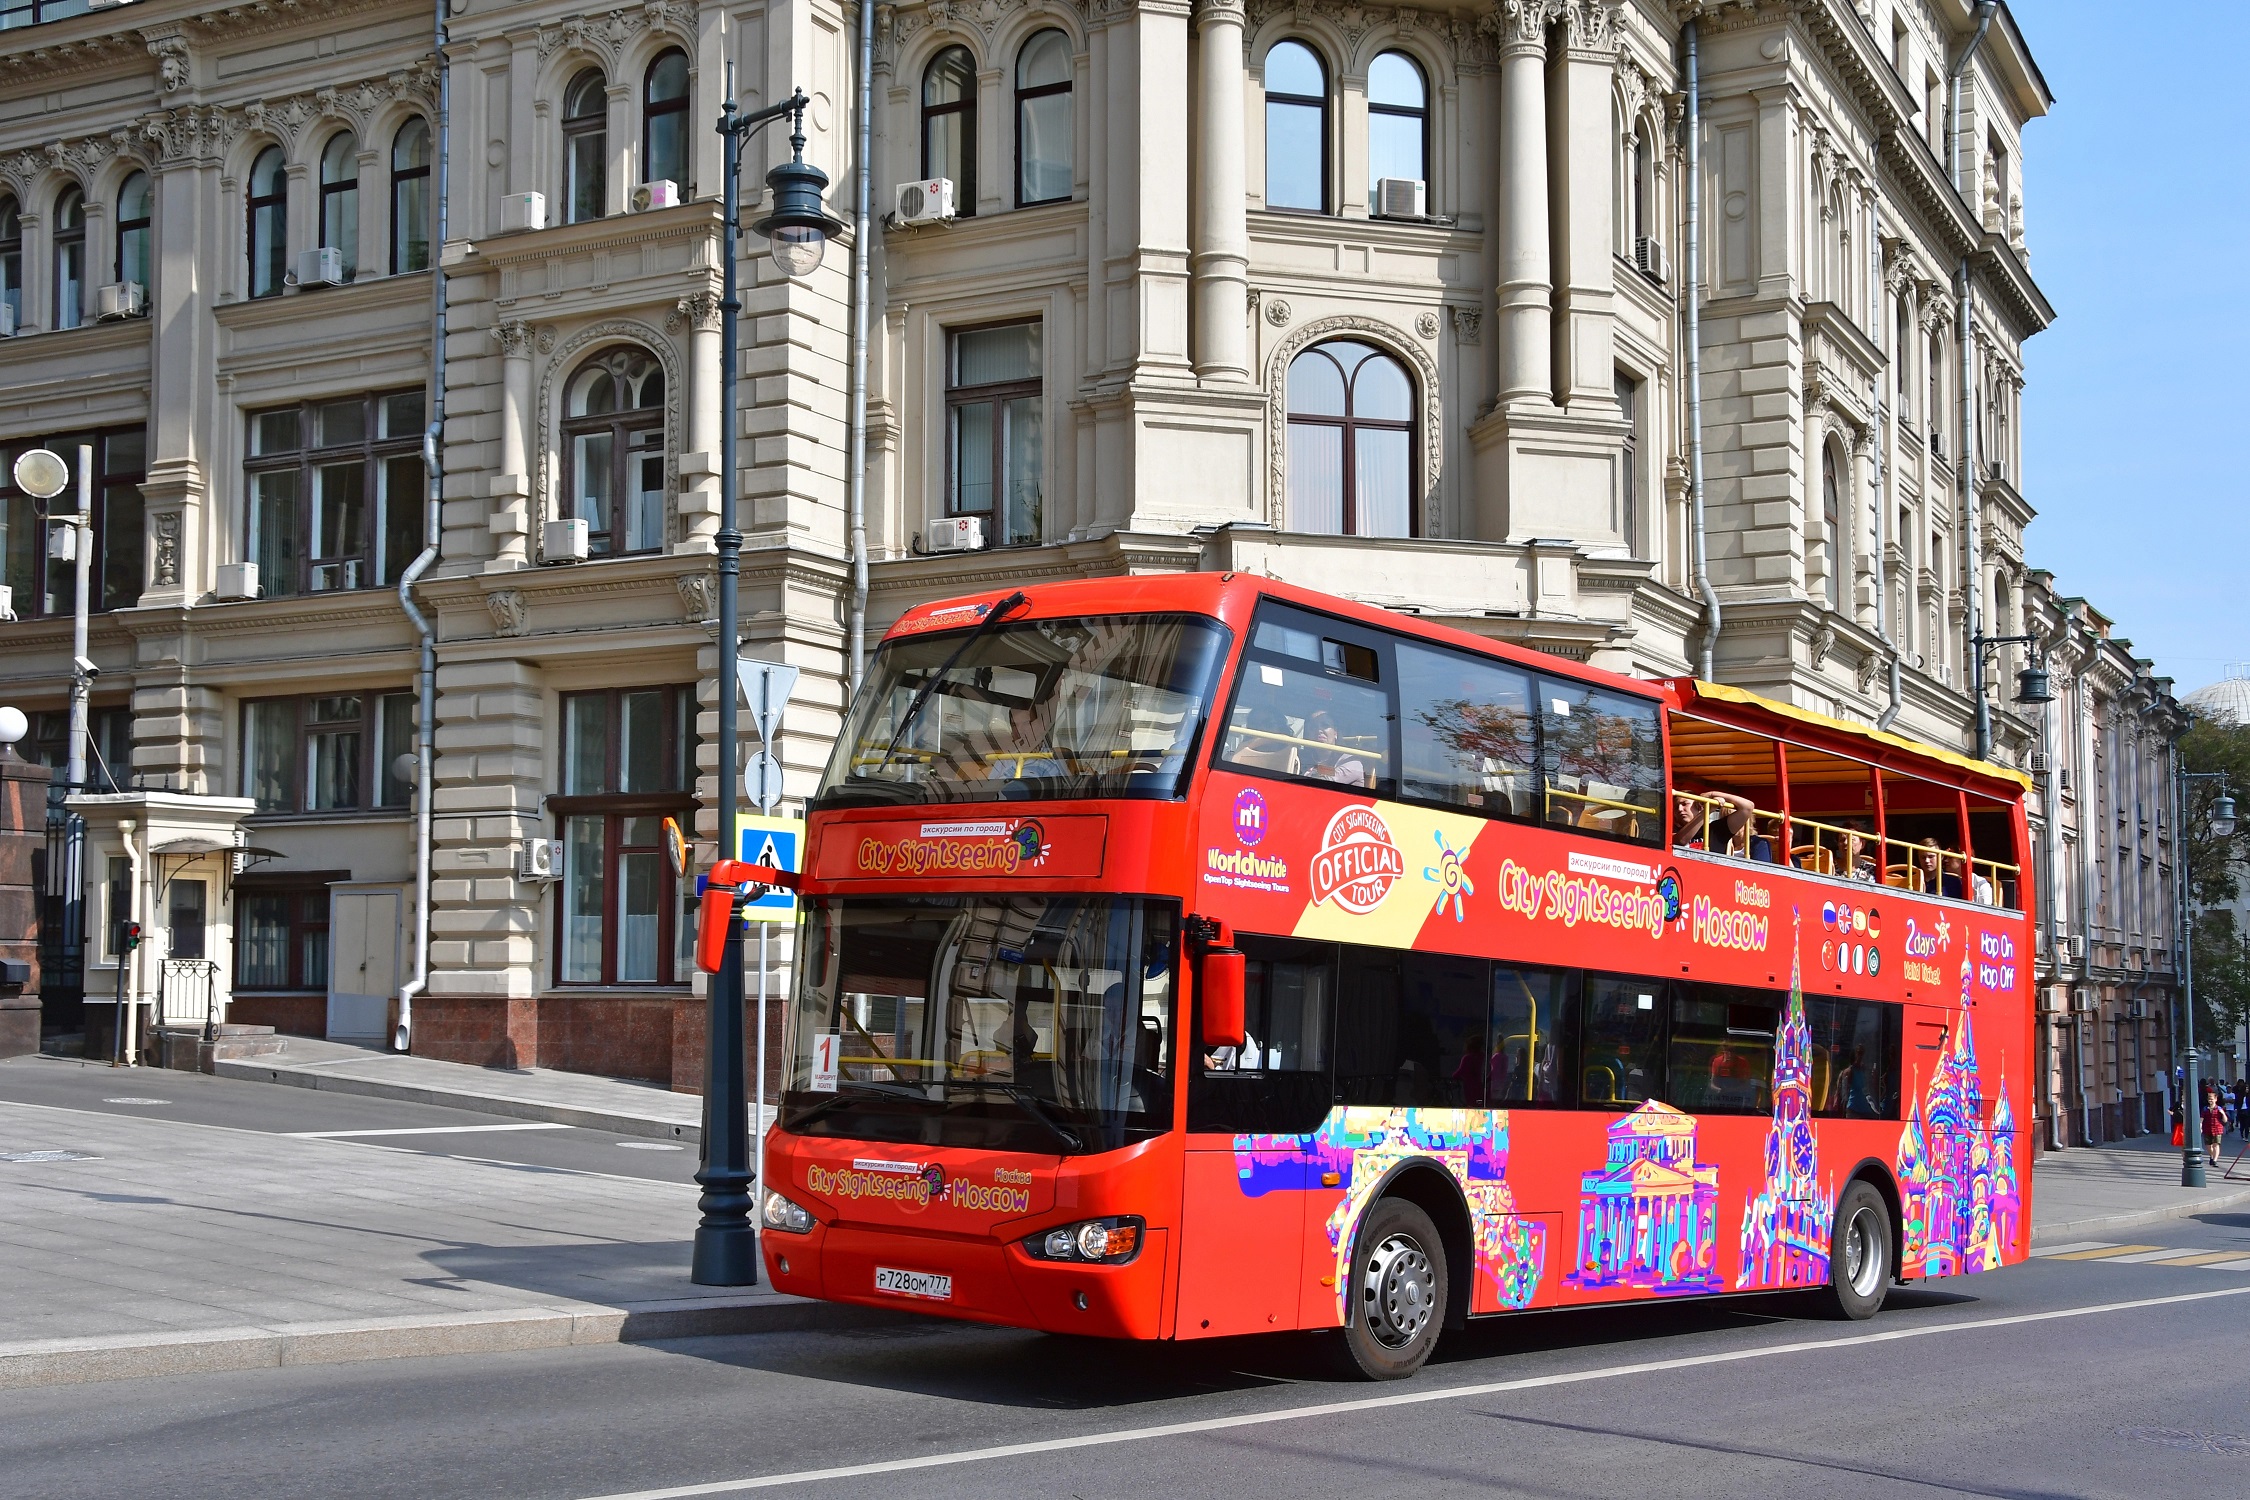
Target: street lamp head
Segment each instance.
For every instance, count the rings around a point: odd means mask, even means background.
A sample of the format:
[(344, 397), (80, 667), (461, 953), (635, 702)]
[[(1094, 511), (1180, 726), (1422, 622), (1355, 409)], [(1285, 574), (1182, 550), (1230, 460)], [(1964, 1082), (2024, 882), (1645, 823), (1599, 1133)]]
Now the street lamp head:
[(34, 447), (18, 456), (13, 465), (14, 478), (19, 488), (41, 500), (54, 498), (68, 486), (71, 471), (65, 460), (53, 451)]
[(2230, 838), (2236, 830), (2236, 811), (2235, 802), (2230, 793), (2222, 793), (2214, 802), (2210, 823), (2211, 832), (2219, 838)]
[(773, 168), (767, 175), (767, 186), (773, 197), (772, 211), (751, 226), (754, 232), (767, 236), (776, 265), (787, 275), (799, 279), (809, 275), (821, 265), (827, 240), (841, 230), (844, 225), (825, 211), (821, 197), (829, 182), (825, 173), (798, 158)]
[(2044, 665), (2032, 665), (2024, 668), (2018, 675), (2017, 702), (2034, 706), (2054, 701), (2049, 674)]

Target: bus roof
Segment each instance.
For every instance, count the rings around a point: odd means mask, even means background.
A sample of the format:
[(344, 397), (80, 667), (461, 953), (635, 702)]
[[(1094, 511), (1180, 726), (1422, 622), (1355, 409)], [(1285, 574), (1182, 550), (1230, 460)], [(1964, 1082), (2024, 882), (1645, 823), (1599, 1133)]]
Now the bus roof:
[[(1895, 771), (1929, 775), (1940, 766), (1987, 784), (1990, 793), (2012, 799), (2031, 788), (2030, 778), (2018, 770), (1770, 699), (1740, 688), (1684, 676), (1655, 680), (1639, 679), (1482, 636), (1409, 613), (1377, 607), (1255, 574), (1199, 572), (1054, 581), (1018, 585), (1029, 603), (1017, 618), (1029, 619), (1098, 614), (1189, 612), (1219, 617), (1241, 632), (1259, 598), (1266, 596), (1408, 636), (1477, 651), (1528, 668), (1688, 709), (1697, 709), (1775, 738), (1808, 739), (1838, 753)], [(887, 631), (884, 639), (969, 627), (1012, 589), (995, 588), (911, 607)]]

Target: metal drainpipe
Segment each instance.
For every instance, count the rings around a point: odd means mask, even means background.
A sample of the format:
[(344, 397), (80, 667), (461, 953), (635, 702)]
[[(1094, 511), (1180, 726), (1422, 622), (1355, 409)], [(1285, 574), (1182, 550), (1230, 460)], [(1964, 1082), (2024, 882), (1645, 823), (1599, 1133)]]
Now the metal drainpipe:
[(856, 695), (863, 674), (868, 573), (865, 528), (865, 507), (868, 383), (872, 119), (872, 62), (875, 15), (874, 0), (859, 0), (859, 49), (857, 75), (857, 177), (853, 236), (853, 323), (850, 354), (849, 513), (849, 551), (852, 574), (849, 625), (849, 673), (846, 702)]
[(1698, 675), (1705, 681), (1713, 680), (1715, 645), (1722, 623), (1722, 606), (1708, 575), (1705, 506), (1700, 297), (1702, 293), (1702, 249), (1698, 24), (1692, 17), (1684, 24), (1686, 113), (1686, 196), (1685, 341), (1686, 347), (1691, 519), (1691, 551), (1693, 580), (1707, 611), (1707, 627), (1700, 649)]
[(420, 638), (417, 702), (415, 938), (411, 974), (399, 989), (399, 1011), (392, 1038), (393, 1050), (407, 1052), (411, 1042), (412, 1000), (425, 989), (429, 970), (436, 651), (434, 625), (412, 599), (414, 586), (439, 558), (441, 535), (441, 454), (445, 402), (447, 291), (442, 259), (448, 225), (450, 70), (447, 54), (446, 0), (434, 0), (434, 48), (439, 62), (439, 97), (434, 176), (434, 242), (438, 250), (430, 268), (433, 277), (431, 418), (424, 432), (422, 449), (426, 478), (424, 546), (402, 575), (398, 587), (400, 602)]
[[(1966, 558), (1964, 586), (1968, 677), (1974, 710), (1976, 755), (1982, 760), (1991, 754), (1991, 718), (1985, 694), (1983, 653), (1977, 643), (1982, 621), (1981, 524), (1975, 492), (1975, 441), (1973, 425), (1973, 307), (1969, 254), (1963, 253), (1957, 263), (1960, 440), (1958, 462)], [(1965, 194), (1966, 174), (1959, 134), (1959, 114), (1968, 70), (1997, 10), (1998, 0), (1978, 0), (1975, 31), (1953, 65), (1949, 77), (1946, 131), (1948, 165), (1957, 194)]]

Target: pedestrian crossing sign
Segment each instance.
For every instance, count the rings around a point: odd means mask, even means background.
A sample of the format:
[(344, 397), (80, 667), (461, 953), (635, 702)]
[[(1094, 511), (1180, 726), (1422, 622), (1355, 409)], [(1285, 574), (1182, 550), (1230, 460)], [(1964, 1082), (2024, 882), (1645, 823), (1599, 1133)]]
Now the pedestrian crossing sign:
[[(735, 859), (794, 872), (801, 871), (804, 822), (800, 819), (738, 814)], [(774, 890), (740, 908), (745, 921), (788, 922), (795, 918), (794, 894), (785, 890)]]

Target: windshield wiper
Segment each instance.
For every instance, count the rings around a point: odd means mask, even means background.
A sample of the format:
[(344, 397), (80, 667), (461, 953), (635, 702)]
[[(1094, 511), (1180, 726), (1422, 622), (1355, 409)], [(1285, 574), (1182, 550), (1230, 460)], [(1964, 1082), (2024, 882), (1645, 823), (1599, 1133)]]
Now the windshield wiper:
[(790, 1128), (794, 1129), (846, 1103), (855, 1102), (855, 1096), (864, 1094), (911, 1099), (922, 1104), (931, 1102), (928, 1096), (912, 1085), (864, 1080), (840, 1080), (838, 1092), (807, 1107), (790, 1122)]
[(1020, 1106), (1024, 1112), (1047, 1130), (1072, 1153), (1082, 1152), (1085, 1148), (1079, 1137), (1054, 1118), (1036, 1094), (1020, 1085), (986, 1078), (965, 1081), (971, 1088), (999, 1090)]
[(991, 607), (982, 620), (966, 634), (950, 655), (918, 688), (881, 758), (867, 774), (872, 775), (890, 764), (900, 744), (937, 686), (968, 649), (999, 623), (1007, 613), (1029, 602), (1023, 590), (1016, 590)]

